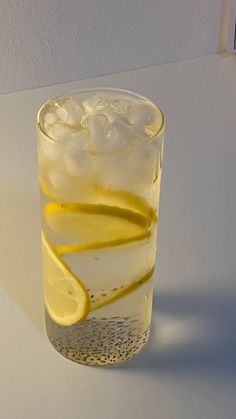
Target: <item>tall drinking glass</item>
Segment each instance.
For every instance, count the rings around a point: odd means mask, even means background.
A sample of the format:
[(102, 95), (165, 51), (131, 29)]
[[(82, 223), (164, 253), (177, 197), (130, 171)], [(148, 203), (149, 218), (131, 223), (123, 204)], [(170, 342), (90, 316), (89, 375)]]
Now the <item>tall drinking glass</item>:
[(153, 277), (155, 262), (163, 146), (164, 121), (162, 112), (154, 103), (142, 96), (125, 90), (105, 88), (95, 88), (75, 91), (48, 101), (39, 110), (37, 119), (39, 175), (41, 195), (43, 271), (47, 335), (54, 348), (64, 356), (78, 363), (89, 365), (102, 365), (115, 364), (130, 358), (140, 350), (148, 339), (151, 321)]

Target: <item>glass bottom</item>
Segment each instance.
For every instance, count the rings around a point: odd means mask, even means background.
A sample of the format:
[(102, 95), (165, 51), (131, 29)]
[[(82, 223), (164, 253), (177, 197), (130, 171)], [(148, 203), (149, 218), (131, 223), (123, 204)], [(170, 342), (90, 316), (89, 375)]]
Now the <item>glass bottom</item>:
[(149, 338), (150, 327), (142, 327), (137, 319), (128, 317), (91, 318), (69, 327), (61, 326), (55, 323), (51, 318), (46, 311), (46, 329), (49, 340), (55, 349), (63, 356), (77, 363), (93, 366), (105, 366), (117, 364), (131, 358), (140, 351)]

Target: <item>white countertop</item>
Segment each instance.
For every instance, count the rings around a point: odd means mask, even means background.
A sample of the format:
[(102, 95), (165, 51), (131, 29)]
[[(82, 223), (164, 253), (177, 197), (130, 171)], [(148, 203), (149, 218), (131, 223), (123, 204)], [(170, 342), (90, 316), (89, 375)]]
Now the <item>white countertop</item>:
[[(0, 357), (0, 419), (7, 419), (173, 419), (236, 419), (236, 230), (236, 56), (227, 57), (215, 56), (196, 59), (55, 86), (0, 96), (0, 136), (1, 140), (0, 169), (1, 200), (0, 277), (0, 328), (1, 334)], [(34, 120), (37, 109), (48, 98), (69, 89), (96, 85), (122, 87), (142, 93), (160, 104), (166, 115), (165, 167), (162, 186), (158, 262), (152, 339), (144, 351), (134, 359), (120, 366), (111, 368), (94, 368), (77, 365), (60, 356), (47, 342), (44, 331), (40, 247), (39, 194), (37, 183), (36, 146)]]

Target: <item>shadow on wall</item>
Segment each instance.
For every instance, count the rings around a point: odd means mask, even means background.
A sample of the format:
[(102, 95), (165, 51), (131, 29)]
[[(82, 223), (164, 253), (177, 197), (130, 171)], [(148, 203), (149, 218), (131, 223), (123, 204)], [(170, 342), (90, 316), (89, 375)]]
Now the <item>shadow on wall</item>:
[(154, 311), (157, 311), (157, 322), (153, 326), (150, 341), (144, 350), (135, 358), (127, 363), (118, 367), (118, 369), (141, 371), (154, 374), (161, 372), (170, 373), (180, 373), (225, 375), (236, 381), (236, 334), (235, 330), (236, 314), (236, 296), (215, 290), (211, 294), (208, 290), (207, 294), (198, 294), (185, 292), (181, 293), (171, 291), (161, 292), (154, 299)]

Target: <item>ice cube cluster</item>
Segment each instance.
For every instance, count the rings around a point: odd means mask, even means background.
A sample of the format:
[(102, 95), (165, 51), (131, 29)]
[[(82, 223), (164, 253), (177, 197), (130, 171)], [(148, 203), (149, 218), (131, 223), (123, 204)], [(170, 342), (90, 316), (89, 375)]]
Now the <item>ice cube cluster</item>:
[(110, 151), (115, 151), (131, 146), (144, 141), (155, 134), (161, 122), (160, 114), (156, 107), (150, 103), (124, 96), (104, 95), (94, 94), (79, 101), (70, 96), (52, 100), (46, 104), (40, 123), (44, 132), (52, 139), (58, 142), (62, 142), (70, 140), (76, 141), (80, 144), (81, 148), (95, 152)]
[[(39, 116), (39, 124), (41, 128), (39, 143), (39, 155), (41, 163), (41, 171), (55, 189), (61, 189), (65, 183), (65, 191), (68, 186), (64, 181), (67, 176), (73, 184), (73, 179), (78, 178), (96, 179), (103, 172), (107, 170), (106, 177), (111, 183), (114, 177), (122, 179), (121, 167), (122, 163), (119, 156), (117, 157), (115, 152), (124, 151), (123, 160), (124, 178), (128, 178), (126, 164), (132, 164), (140, 144), (145, 143), (159, 131), (162, 123), (161, 114), (157, 107), (141, 98), (129, 95), (107, 91), (104, 95), (102, 91), (81, 96), (78, 101), (76, 97), (66, 96), (48, 101), (41, 110)], [(139, 165), (136, 156), (134, 168), (137, 168), (146, 163), (144, 157), (144, 150)], [(131, 178), (137, 175), (133, 172)]]

